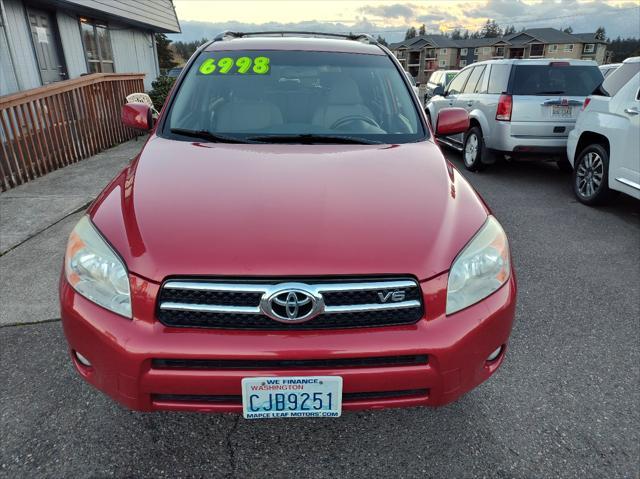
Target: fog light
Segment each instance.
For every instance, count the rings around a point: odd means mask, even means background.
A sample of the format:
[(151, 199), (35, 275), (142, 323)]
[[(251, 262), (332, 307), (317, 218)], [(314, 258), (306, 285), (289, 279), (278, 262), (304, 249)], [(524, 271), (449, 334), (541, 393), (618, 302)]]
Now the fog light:
[(496, 350), (489, 355), (487, 359), (488, 362), (493, 361), (497, 358), (498, 358), (502, 351), (503, 347), (504, 346), (499, 346)]
[(87, 367), (91, 367), (92, 366), (89, 360), (77, 351), (74, 351), (75, 356), (78, 361), (83, 365)]

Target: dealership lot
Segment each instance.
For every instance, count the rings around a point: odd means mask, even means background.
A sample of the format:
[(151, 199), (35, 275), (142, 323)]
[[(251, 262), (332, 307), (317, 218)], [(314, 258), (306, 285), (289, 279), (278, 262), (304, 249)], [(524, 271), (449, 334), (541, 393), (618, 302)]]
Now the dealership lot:
[[(126, 411), (84, 383), (71, 368), (59, 320), (36, 300), (14, 322), (40, 321), (44, 323), (0, 328), (1, 374), (0, 378), (2, 447), (0, 470), (1, 477), (83, 477), (88, 476), (183, 477), (391, 477), (629, 477), (639, 474), (640, 356), (638, 345), (640, 330), (640, 218), (638, 202), (623, 196), (606, 208), (592, 209), (579, 204), (573, 196), (568, 175), (559, 172), (553, 164), (529, 163), (500, 163), (482, 175), (464, 172), (490, 206), (509, 234), (519, 285), (518, 311), (507, 360), (496, 376), (457, 402), (445, 408), (372, 411), (345, 414), (339, 419), (247, 421), (237, 416), (163, 413), (143, 414)], [(15, 287), (4, 285), (1, 294), (55, 300), (55, 284), (67, 234), (81, 213), (65, 219), (0, 258), (0, 273), (4, 282), (19, 277)], [(459, 169), (464, 170), (458, 153), (446, 152)]]

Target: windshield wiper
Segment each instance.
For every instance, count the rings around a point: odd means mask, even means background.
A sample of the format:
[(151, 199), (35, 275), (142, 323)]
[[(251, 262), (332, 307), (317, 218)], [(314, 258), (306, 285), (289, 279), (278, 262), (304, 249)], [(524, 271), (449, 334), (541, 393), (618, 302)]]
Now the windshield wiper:
[(565, 92), (566, 91), (558, 90), (556, 91), (540, 91), (536, 93), (536, 95), (551, 94), (564, 94)]
[(294, 135), (275, 135), (253, 136), (248, 138), (248, 140), (269, 143), (290, 143), (313, 144), (323, 143), (324, 144), (381, 144), (383, 142), (357, 137), (334, 135), (310, 134), (296, 134)]
[(219, 134), (206, 130), (193, 130), (178, 128), (172, 128), (170, 131), (175, 134), (204, 140), (209, 142), (222, 143), (261, 143), (255, 140), (224, 135)]

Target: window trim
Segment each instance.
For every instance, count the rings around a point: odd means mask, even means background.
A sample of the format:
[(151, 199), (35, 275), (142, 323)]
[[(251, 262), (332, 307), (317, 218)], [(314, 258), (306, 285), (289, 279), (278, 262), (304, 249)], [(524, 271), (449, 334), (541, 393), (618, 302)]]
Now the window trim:
[(558, 50), (558, 45), (556, 44), (550, 44), (548, 50), (549, 53), (556, 53)]
[(466, 67), (467, 65), (467, 60), (465, 59), (461, 59), (460, 62), (459, 66), (462, 67)]
[(462, 48), (460, 54), (462, 56), (467, 56), (468, 52), (468, 48)]
[[(495, 49), (495, 56), (499, 58), (504, 58), (505, 52), (505, 47), (503, 46), (496, 46)], [(500, 55), (498, 52), (499, 49), (502, 49), (502, 53)]]
[[(583, 53), (588, 54), (596, 53), (595, 52), (596, 48), (595, 47), (595, 43), (585, 43), (583, 49)], [(587, 49), (587, 47), (590, 47), (590, 49)]]
[[(111, 41), (111, 31), (107, 22), (93, 18), (89, 18), (80, 16), (78, 19), (78, 23), (85, 61), (86, 68), (88, 74), (97, 73), (111, 73), (111, 72), (105, 72), (103, 65), (106, 63), (111, 64), (112, 69), (112, 74), (116, 72), (115, 61), (113, 54), (113, 45)], [(89, 60), (87, 53), (87, 47), (84, 39), (82, 26), (83, 24), (91, 26), (93, 31), (93, 35), (96, 47), (99, 60)], [(110, 60), (104, 59), (97, 32), (98, 27), (104, 28), (108, 34), (108, 38), (111, 49), (112, 58)], [(93, 72), (90, 67), (92, 63), (100, 65), (100, 72)]]
[(440, 50), (440, 54), (447, 54), (447, 48), (441, 48)]
[(574, 44), (565, 44), (563, 50), (565, 52), (573, 52), (574, 50)]

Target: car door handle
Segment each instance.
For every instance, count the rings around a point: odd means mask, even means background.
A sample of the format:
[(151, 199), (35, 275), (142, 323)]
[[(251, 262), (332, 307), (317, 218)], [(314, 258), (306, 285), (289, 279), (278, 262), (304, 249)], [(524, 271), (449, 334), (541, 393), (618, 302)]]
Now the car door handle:
[(633, 107), (635, 108), (628, 108), (624, 110), (625, 112), (626, 113), (630, 115), (638, 115), (640, 112), (638, 109), (638, 108)]

